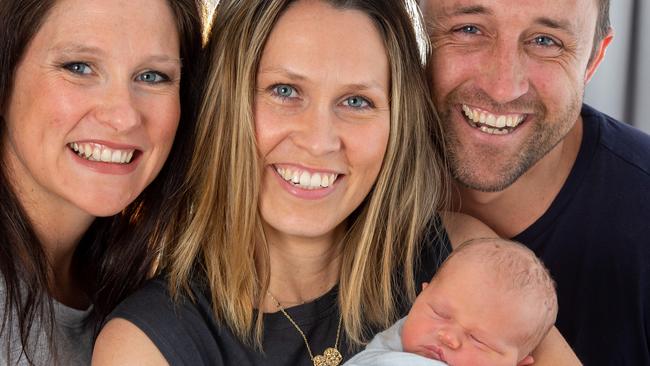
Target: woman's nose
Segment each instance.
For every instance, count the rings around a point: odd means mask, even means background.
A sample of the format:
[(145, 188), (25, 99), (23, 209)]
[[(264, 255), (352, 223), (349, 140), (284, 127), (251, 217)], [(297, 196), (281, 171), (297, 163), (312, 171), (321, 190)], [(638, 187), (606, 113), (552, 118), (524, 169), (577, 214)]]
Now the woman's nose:
[(99, 122), (109, 127), (116, 132), (125, 132), (130, 130), (142, 123), (142, 118), (140, 113), (137, 108), (137, 102), (134, 96), (128, 86), (120, 86), (114, 85), (102, 95), (98, 96), (99, 100), (95, 115)]
[(336, 127), (336, 123), (337, 117), (331, 109), (326, 107), (312, 106), (305, 111), (302, 120), (298, 122), (297, 128), (293, 135), (293, 140), (296, 145), (306, 150), (313, 156), (321, 156), (341, 149), (342, 143)]

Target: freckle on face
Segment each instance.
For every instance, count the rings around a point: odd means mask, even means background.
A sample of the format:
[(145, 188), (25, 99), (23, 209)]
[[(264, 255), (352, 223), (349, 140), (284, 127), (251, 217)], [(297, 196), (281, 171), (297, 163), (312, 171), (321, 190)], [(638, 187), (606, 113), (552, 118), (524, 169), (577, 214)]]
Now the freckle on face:
[[(147, 70), (159, 70), (171, 75), (180, 66), (156, 61), (160, 58), (179, 59), (178, 35), (172, 11), (165, 0), (90, 2), (78, 0), (61, 0), (56, 3), (27, 47), (14, 76), (14, 85), (7, 107), (3, 159), (14, 173), (14, 184), (19, 185), (16, 190), (33, 194), (29, 199), (39, 202), (41, 206), (74, 211), (89, 217), (111, 215), (120, 211), (141, 193), (160, 170), (171, 148), (180, 113), (177, 83), (146, 84), (134, 75), (140, 75)], [(72, 150), (72, 143), (101, 143), (107, 150), (138, 150), (137, 159), (129, 170), (112, 161), (114, 151), (110, 152), (110, 161), (101, 166), (79, 156)], [(121, 26), (114, 27), (117, 18)]]

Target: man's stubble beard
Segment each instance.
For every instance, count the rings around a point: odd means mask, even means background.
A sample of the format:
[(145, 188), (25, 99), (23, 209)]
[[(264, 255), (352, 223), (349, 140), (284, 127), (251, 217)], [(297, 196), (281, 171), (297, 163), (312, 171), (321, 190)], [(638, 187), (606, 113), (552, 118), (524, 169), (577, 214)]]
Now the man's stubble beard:
[[(440, 117), (444, 126), (445, 136), (445, 145), (447, 149), (449, 165), (453, 176), (458, 184), (466, 188), (483, 192), (499, 192), (509, 187), (563, 140), (574, 125), (579, 115), (582, 98), (578, 96), (574, 97), (572, 102), (562, 111), (558, 115), (554, 121), (548, 121), (548, 110), (539, 100), (512, 102), (506, 106), (493, 108), (498, 111), (521, 110), (521, 106), (526, 105), (535, 110), (535, 119), (523, 123), (534, 123), (531, 134), (523, 142), (517, 153), (509, 157), (501, 157), (502, 153), (496, 147), (487, 145), (478, 146), (479, 153), (462, 148), (460, 140), (457, 135), (457, 129), (452, 128), (454, 122), (452, 118), (452, 106), (459, 105), (460, 101), (485, 100), (488, 96), (474, 94), (474, 99), (460, 96), (458, 92), (453, 92), (448, 95), (440, 112)], [(489, 105), (499, 105), (491, 101)], [(484, 159), (491, 156), (493, 159)]]

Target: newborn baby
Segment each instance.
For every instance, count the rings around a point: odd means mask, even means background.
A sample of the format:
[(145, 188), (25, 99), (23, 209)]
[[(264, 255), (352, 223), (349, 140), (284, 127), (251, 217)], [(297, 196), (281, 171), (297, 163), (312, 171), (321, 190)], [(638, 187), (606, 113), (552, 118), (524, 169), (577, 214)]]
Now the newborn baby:
[(553, 281), (545, 267), (532, 251), (520, 244), (502, 239), (475, 239), (459, 246), (443, 264), (429, 284), (423, 284), (423, 290), (417, 298), (408, 315), (374, 338), (365, 350), (346, 362), (346, 366), (379, 365), (399, 365), (502, 366), (530, 365), (534, 362), (531, 352), (542, 340), (554, 324), (557, 313), (557, 299)]

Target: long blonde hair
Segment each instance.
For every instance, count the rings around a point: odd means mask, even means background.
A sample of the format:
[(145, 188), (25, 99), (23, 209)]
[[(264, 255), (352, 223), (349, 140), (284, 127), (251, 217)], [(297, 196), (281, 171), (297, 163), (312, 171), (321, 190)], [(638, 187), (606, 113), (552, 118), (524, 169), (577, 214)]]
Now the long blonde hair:
[[(207, 67), (203, 97), (197, 124), (197, 140), (190, 176), (193, 210), (188, 216), (186, 229), (169, 250), (164, 261), (169, 272), (170, 290), (174, 296), (188, 289), (194, 270), (199, 270), (210, 290), (214, 316), (228, 327), (244, 342), (261, 348), (262, 322), (255, 309), (260, 307), (269, 284), (269, 259), (258, 207), (261, 168), (256, 147), (253, 108), (257, 69), (267, 39), (275, 23), (293, 0), (244, 1), (221, 0), (215, 12), (214, 25), (206, 50)], [(387, 151), (375, 186), (360, 206), (348, 219), (348, 230), (344, 240), (340, 278), (339, 303), (346, 335), (353, 345), (366, 341), (369, 329), (388, 326), (397, 316), (395, 293), (399, 292), (411, 302), (415, 296), (414, 276), (416, 256), (426, 228), (436, 211), (441, 208), (448, 184), (441, 153), (442, 149), (441, 129), (434, 111), (411, 19), (403, 0), (322, 0), (337, 8), (361, 10), (372, 19), (384, 40), (391, 70), (391, 124)]]

